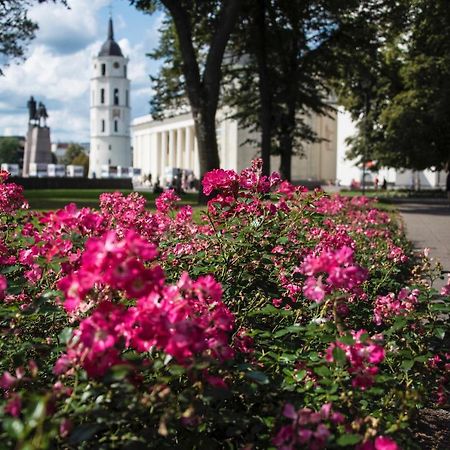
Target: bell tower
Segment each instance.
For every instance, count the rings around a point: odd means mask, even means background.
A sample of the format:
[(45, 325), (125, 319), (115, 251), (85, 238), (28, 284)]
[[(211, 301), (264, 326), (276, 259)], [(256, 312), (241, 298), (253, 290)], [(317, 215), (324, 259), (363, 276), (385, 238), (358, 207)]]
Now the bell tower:
[(128, 167), (132, 166), (132, 157), (130, 135), (130, 112), (129, 99), (130, 83), (127, 77), (128, 58), (124, 57), (120, 47), (114, 39), (113, 23), (110, 17), (109, 22), (107, 39), (102, 46), (99, 53), (92, 61), (92, 75), (90, 83), (90, 132), (91, 136), (89, 177), (101, 177), (101, 169), (103, 165)]

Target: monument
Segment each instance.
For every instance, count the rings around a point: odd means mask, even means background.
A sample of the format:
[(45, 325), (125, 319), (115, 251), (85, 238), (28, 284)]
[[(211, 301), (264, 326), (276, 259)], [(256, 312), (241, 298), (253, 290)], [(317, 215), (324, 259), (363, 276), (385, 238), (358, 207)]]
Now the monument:
[(25, 177), (29, 176), (30, 170), (30, 164), (48, 164), (52, 163), (51, 145), (50, 136), (50, 129), (46, 123), (48, 116), (47, 110), (45, 106), (42, 102), (36, 103), (36, 102), (32, 95), (27, 103), (29, 115), (24, 155), (23, 172), (23, 176)]

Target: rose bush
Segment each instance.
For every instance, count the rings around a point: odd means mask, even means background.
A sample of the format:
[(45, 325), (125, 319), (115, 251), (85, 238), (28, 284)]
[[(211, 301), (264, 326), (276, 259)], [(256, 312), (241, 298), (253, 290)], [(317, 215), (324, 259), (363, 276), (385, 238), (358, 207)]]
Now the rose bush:
[(71, 204), (56, 212), (38, 213), (27, 210), (21, 188), (8, 182), (6, 173), (0, 175), (0, 353), (0, 435), (3, 448), (129, 449), (156, 448), (262, 449), (331, 448), (381, 449), (418, 448), (411, 429), (416, 413), (423, 407), (448, 407), (450, 356), (448, 345), (449, 288), (439, 293), (429, 287), (440, 271), (425, 255), (413, 256), (399, 224), (365, 197), (331, 196), (281, 182), (278, 175), (262, 176), (260, 160), (239, 174), (221, 169), (208, 173), (203, 180), (205, 195), (214, 193), (202, 223), (193, 223), (191, 207), (178, 208), (176, 194), (168, 190), (156, 201), (157, 211), (150, 213), (140, 195), (102, 194), (99, 212)]

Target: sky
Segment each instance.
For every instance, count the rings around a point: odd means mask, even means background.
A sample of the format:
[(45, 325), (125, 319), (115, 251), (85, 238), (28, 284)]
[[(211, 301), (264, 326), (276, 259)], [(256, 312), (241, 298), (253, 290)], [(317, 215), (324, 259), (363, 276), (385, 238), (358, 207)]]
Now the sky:
[(39, 29), (27, 52), (27, 59), (18, 64), (13, 63), (4, 70), (4, 76), (0, 78), (0, 135), (14, 135), (25, 136), (28, 118), (27, 101), (32, 94), (37, 102), (42, 101), (46, 106), (49, 116), (47, 123), (50, 127), (52, 142), (89, 142), (89, 85), (91, 60), (99, 51), (102, 44), (106, 39), (109, 16), (111, 9), (114, 26), (114, 36), (121, 48), (124, 55), (129, 58), (128, 77), (131, 82), (130, 98), (132, 119), (149, 113), (149, 103), (152, 93), (149, 75), (157, 75), (159, 63), (145, 56), (158, 45), (159, 28), (162, 20), (161, 13), (148, 15), (136, 10), (127, 0), (68, 0), (69, 9), (57, 4), (45, 3), (32, 7), (29, 12), (29, 17), (38, 24)]

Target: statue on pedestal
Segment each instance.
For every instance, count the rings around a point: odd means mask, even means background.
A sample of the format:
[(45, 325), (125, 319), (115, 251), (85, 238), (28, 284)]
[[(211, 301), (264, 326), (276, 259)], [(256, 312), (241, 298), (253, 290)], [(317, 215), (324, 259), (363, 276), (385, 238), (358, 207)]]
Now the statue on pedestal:
[(45, 105), (41, 102), (39, 102), (38, 109), (37, 108), (38, 121), (38, 125), (41, 126), (41, 119), (43, 122), (43, 126), (46, 127), (46, 119), (48, 118), (48, 114)]
[[(46, 121), (48, 117), (47, 110), (45, 106), (41, 101), (37, 106), (35, 99), (31, 96), (27, 103), (28, 110), (29, 114), (29, 124), (35, 126), (42, 127), (46, 127)], [(42, 121), (42, 126), (41, 124)]]

